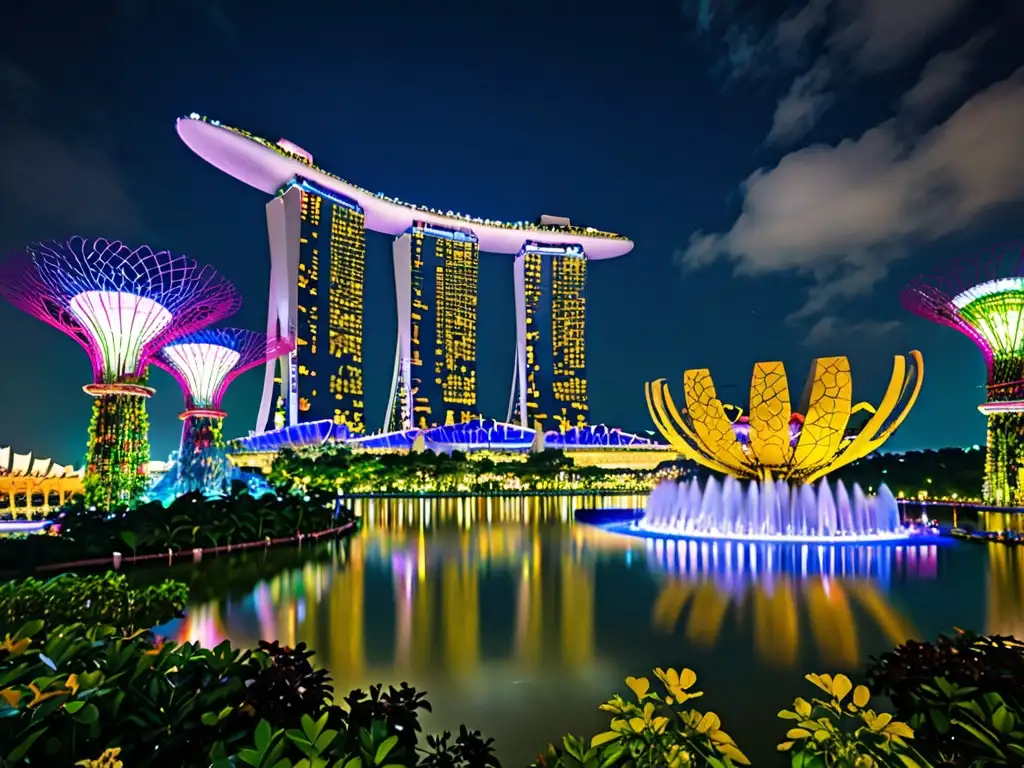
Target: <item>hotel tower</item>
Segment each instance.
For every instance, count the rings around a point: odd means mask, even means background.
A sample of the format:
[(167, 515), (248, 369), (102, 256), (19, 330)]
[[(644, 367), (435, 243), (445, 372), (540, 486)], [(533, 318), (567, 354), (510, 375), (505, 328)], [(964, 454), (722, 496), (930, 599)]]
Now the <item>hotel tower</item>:
[(265, 430), (301, 422), (330, 420), (346, 426), (353, 435), (365, 432), (363, 349), (365, 242), (364, 211), (358, 204), (299, 177), (285, 186), (266, 208), (271, 254), (271, 281), (268, 332), (295, 336), (295, 349), (269, 366), (259, 420)]
[(513, 257), (516, 335), (515, 366), (507, 420), (525, 427), (561, 431), (588, 425), (589, 413), (585, 329), (588, 262), (619, 257), (633, 249), (632, 241), (617, 234), (572, 225), (568, 219), (544, 216), (534, 223), (496, 221), (415, 205), (361, 188), (315, 165), (311, 154), (284, 138), (274, 142), (194, 113), (177, 121), (177, 132), (187, 146), (213, 166), (274, 198), (265, 206), (271, 255), (268, 333), (295, 338), (294, 352), (268, 365), (255, 433), (308, 422), (332, 421), (355, 435), (366, 433), (363, 364), (365, 231), (392, 236), (398, 323), (396, 360), (383, 428), (388, 431), (462, 424), (479, 418), (477, 364), (478, 265), (481, 252)]

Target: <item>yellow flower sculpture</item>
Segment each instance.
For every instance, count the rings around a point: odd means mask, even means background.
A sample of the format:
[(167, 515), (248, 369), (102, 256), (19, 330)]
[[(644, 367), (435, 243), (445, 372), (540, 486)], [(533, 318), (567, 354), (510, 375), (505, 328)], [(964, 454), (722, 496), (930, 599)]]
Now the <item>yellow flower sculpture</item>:
[[(907, 356), (895, 355), (891, 378), (878, 408), (866, 403), (853, 404), (850, 364), (846, 357), (817, 358), (813, 363), (798, 412), (792, 409), (787, 376), (782, 362), (756, 363), (751, 381), (749, 416), (744, 416), (742, 410), (719, 399), (709, 369), (686, 370), (683, 376), (686, 410), (677, 410), (664, 378), (645, 385), (648, 406), (657, 429), (679, 454), (711, 469), (742, 478), (758, 480), (778, 479), (809, 483), (878, 449), (896, 430), (915, 403), (923, 381), (923, 358), (916, 349)], [(845, 438), (851, 414), (865, 409), (872, 414), (866, 425), (851, 439)]]

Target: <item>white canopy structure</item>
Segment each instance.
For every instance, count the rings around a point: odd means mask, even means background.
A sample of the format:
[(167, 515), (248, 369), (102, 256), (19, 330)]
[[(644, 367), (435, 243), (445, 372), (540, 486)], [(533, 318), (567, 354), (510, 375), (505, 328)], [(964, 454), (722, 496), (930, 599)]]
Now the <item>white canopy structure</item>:
[(33, 458), (32, 453), (22, 454), (13, 453), (11, 446), (0, 447), (0, 475), (36, 477), (41, 478), (66, 478), (80, 476), (84, 470), (77, 470), (71, 465), (61, 465), (48, 458)]

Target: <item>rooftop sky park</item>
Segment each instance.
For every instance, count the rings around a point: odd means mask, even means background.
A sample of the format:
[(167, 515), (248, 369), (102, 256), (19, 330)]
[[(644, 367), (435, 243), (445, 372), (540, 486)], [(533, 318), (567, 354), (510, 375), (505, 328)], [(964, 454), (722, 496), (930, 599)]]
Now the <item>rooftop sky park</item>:
[[(631, 251), (634, 243), (621, 235), (573, 225), (568, 219), (544, 215), (535, 223), (497, 221), (416, 205), (365, 190), (313, 165), (313, 155), (285, 139), (275, 142), (194, 114), (177, 121), (177, 133), (190, 149), (217, 168), (275, 197), (266, 205), (272, 267), (267, 334), (296, 337), (295, 351), (268, 365), (254, 433), (329, 419), (355, 435), (376, 431), (378, 425), (388, 432), (467, 423), (479, 419), (476, 370), (477, 344), (478, 262), (480, 251), (513, 255), (516, 330), (515, 369), (505, 421), (523, 427), (562, 432), (591, 424), (586, 363), (586, 282), (588, 261), (618, 257)], [(365, 232), (369, 230), (394, 236), (393, 252), (399, 328), (390, 396), (382, 422), (372, 423), (365, 414), (362, 355), (364, 314)]]

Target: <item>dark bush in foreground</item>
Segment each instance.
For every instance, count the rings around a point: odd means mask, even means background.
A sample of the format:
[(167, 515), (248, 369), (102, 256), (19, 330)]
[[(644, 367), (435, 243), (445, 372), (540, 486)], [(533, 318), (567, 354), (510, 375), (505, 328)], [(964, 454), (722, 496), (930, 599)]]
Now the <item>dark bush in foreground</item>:
[(226, 642), (211, 650), (195, 644), (153, 644), (145, 636), (121, 637), (113, 628), (76, 625), (55, 628), (41, 644), (34, 641), (43, 624), (35, 621), (0, 643), (0, 765), (30, 764), (62, 767), (112, 754), (126, 765), (177, 768), (242, 765), (284, 767), (314, 756), (305, 766), (342, 764), (354, 768), (357, 755), (367, 765), (420, 765), (472, 768), (497, 765), (489, 742), (467, 729), (453, 741), (447, 734), (420, 745), (416, 710), (425, 706), (421, 695), (409, 688), (352, 692), (345, 700), (350, 709), (331, 704), (329, 678), (308, 664), (309, 652), (266, 643), (257, 651), (239, 651)]
[(1024, 765), (1024, 644), (1011, 637), (985, 636), (959, 631), (954, 636), (942, 636), (934, 643), (908, 642), (870, 662), (867, 675), (874, 689), (889, 696), (899, 717), (907, 721), (916, 731), (922, 751), (937, 764), (961, 766), (988, 765)]
[[(152, 644), (145, 634), (126, 638), (111, 627), (57, 626), (41, 641), (39, 620), (6, 637), (0, 648), (0, 764), (66, 765), (189, 768), (259, 766), (270, 768), (498, 768), (491, 741), (463, 726), (457, 735), (422, 736), (418, 712), (431, 709), (423, 694), (406, 685), (352, 692), (334, 705), (330, 677), (312, 665), (310, 650), (263, 642), (255, 651), (239, 651), (226, 642), (210, 650), (195, 644)], [(795, 768), (928, 768), (932, 766), (1018, 766), (1024, 764), (1024, 721), (1013, 681), (1022, 645), (1013, 639), (966, 636), (947, 642), (900, 647), (874, 664), (870, 673), (880, 687), (897, 693), (897, 716), (873, 708), (868, 687), (854, 684), (844, 675), (806, 675), (818, 696), (794, 699), (792, 707), (778, 713), (788, 729), (778, 748)], [(588, 739), (569, 735), (540, 754), (535, 765), (545, 768), (729, 768), (750, 762), (714, 713), (692, 707), (701, 694), (693, 670), (656, 669), (657, 692), (648, 678), (626, 678), (631, 696), (614, 696), (599, 707), (610, 714), (609, 729)], [(935, 674), (964, 675), (964, 659), (977, 685), (962, 685)], [(893, 669), (904, 655), (908, 659), (897, 674)]]

